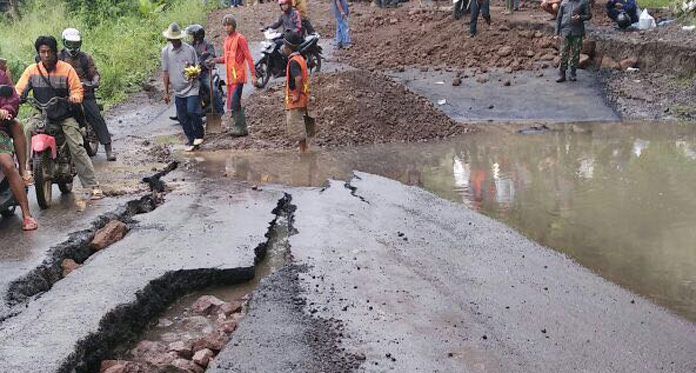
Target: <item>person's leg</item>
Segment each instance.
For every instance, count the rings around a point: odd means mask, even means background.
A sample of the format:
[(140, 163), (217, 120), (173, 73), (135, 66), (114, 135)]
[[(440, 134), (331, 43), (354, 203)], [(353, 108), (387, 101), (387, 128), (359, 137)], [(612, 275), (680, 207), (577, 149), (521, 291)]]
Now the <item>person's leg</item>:
[(490, 8), (490, 2), (489, 0), (485, 0), (481, 5), (481, 10), (482, 16), (488, 25), (492, 24), (491, 23)]
[(577, 79), (576, 71), (578, 66), (583, 43), (583, 36), (574, 36), (570, 38), (570, 52), (571, 54), (569, 66), (570, 68), (570, 81), (576, 81)]
[(244, 136), (248, 135), (248, 131), (246, 121), (241, 103), (242, 94), (243, 90), (243, 84), (238, 84), (232, 87), (234, 87), (230, 103), (230, 108), (234, 125), (230, 133), (234, 136)]
[(0, 169), (6, 176), (8, 180), (10, 188), (22, 211), (23, 219), (31, 218), (31, 215), (27, 196), (25, 186), (19, 174), (15, 168), (13, 154), (5, 153), (0, 153)]
[(39, 114), (35, 114), (30, 117), (27, 120), (24, 124), (23, 128), (26, 140), (26, 155), (27, 165), (29, 165), (32, 160), (32, 156), (31, 139), (35, 124), (42, 120)]
[(27, 171), (27, 140), (21, 124), (18, 120), (15, 120), (10, 123), (9, 127), (13, 141), (16, 157), (17, 155), (18, 163), (19, 173), (25, 183), (29, 182), (31, 179), (31, 177)]
[(81, 183), (84, 188), (95, 188), (99, 185), (96, 180), (93, 164), (84, 147), (83, 138), (78, 122), (73, 118), (68, 118), (61, 123), (62, 128), (65, 135), (67, 144), (78, 175), (80, 179)]
[(469, 26), (470, 30), (470, 34), (472, 37), (476, 35), (477, 21), (480, 9), (480, 4), (478, 0), (471, 0), (470, 11), (470, 24)]
[(342, 47), (342, 41), (341, 26), (342, 28), (341, 17), (336, 13), (338, 12), (334, 11), (334, 17), (336, 21), (335, 41), (334, 41), (336, 48), (341, 49)]
[(341, 20), (343, 25), (342, 30), (342, 44), (345, 46), (350, 46), (352, 45), (352, 41), (350, 37), (350, 34), (348, 20), (345, 18)]
[(570, 49), (569, 37), (563, 37), (561, 51), (561, 58), (559, 68), (559, 77), (556, 82), (560, 83), (565, 82), (566, 78), (566, 73), (568, 66), (568, 61), (569, 57)]
[(191, 125), (190, 118), (188, 111), (187, 98), (177, 97), (175, 99), (175, 103), (177, 114), (178, 119), (181, 124), (185, 134), (187, 138), (187, 146), (193, 146), (195, 138)]
[(192, 133), (194, 137), (194, 145), (201, 145), (204, 135), (202, 123), (202, 108), (201, 103), (200, 96), (191, 96), (186, 99), (187, 111), (189, 115), (189, 121)]
[(110, 134), (106, 123), (101, 113), (98, 105), (96, 101), (93, 97), (85, 97), (83, 103), (83, 107), (86, 119), (92, 127), (96, 133), (100, 143), (105, 147), (106, 156), (108, 161), (115, 161), (116, 157), (113, 155), (111, 134)]

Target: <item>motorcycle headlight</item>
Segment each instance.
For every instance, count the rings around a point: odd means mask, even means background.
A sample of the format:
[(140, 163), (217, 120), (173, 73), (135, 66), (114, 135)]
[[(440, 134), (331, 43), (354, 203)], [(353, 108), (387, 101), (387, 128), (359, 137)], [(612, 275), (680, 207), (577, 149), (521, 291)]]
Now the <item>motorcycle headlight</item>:
[(43, 121), (38, 121), (35, 126), (36, 126), (37, 129), (42, 130), (45, 128), (45, 122)]

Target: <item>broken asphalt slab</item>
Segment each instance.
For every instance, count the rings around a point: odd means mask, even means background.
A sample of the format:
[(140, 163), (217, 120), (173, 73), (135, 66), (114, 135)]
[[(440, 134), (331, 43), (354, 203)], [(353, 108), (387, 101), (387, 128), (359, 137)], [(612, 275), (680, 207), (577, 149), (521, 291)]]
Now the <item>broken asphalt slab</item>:
[[(544, 70), (545, 77), (538, 77), (534, 72), (524, 71), (511, 74), (500, 71), (491, 71), (474, 75), (472, 71), (467, 78), (463, 78), (460, 86), (453, 87), (452, 83), (456, 76), (455, 73), (440, 71), (421, 72), (413, 67), (403, 72), (390, 74), (395, 80), (403, 84), (413, 92), (426, 98), (455, 121), (466, 122), (494, 121), (499, 122), (573, 122), (596, 121), (616, 121), (620, 119), (604, 98), (600, 83), (596, 76), (583, 70), (578, 70), (578, 82), (554, 83), (557, 76), (557, 70), (553, 69)], [(485, 76), (485, 83), (480, 83), (476, 80)]]
[(116, 345), (134, 337), (149, 321), (169, 303), (187, 292), (215, 284), (224, 284), (248, 280), (254, 276), (254, 265), (265, 244), (269, 225), (276, 217), (273, 211), (285, 200), (282, 192), (254, 191), (225, 182), (204, 180), (177, 189), (167, 196), (167, 203), (151, 213), (138, 216), (136, 225), (124, 239), (90, 257), (83, 267), (56, 283), (51, 290), (30, 301), (20, 314), (0, 324), (0, 365), (6, 372), (84, 372), (97, 370), (100, 362)]
[[(276, 316), (275, 312), (296, 308), (299, 298), (278, 296), (272, 287), (288, 287), (278, 274), (263, 281), (261, 291), (250, 302), (248, 316), (218, 357), (213, 372), (318, 372), (322, 369), (304, 369), (307, 363), (323, 357), (343, 364), (351, 360), (337, 352), (342, 350), (364, 361), (360, 371), (445, 372), (657, 372), (695, 372), (696, 326), (590, 272), (562, 255), (533, 242), (504, 225), (457, 204), (448, 202), (420, 189), (372, 175), (361, 174), (346, 187), (343, 182), (332, 182), (327, 189), (291, 189), (296, 210), (293, 221), (297, 234), (289, 238), (294, 264), (307, 269), (295, 278), (305, 317)], [(323, 330), (312, 330), (305, 316), (320, 320), (340, 320), (342, 327), (336, 338), (342, 347), (327, 357), (313, 350), (310, 337)]]

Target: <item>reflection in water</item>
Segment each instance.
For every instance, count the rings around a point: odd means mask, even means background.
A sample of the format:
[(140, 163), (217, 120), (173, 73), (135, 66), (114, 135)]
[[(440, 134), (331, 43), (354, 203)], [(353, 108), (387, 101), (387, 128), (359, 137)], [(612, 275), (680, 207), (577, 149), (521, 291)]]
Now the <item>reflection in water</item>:
[(510, 225), (536, 241), (560, 251), (608, 279), (646, 296), (692, 320), (696, 320), (696, 228), (696, 127), (660, 124), (627, 125), (623, 124), (564, 125), (559, 131), (535, 135), (520, 135), (505, 131), (469, 136), (461, 139), (433, 144), (389, 145), (314, 153), (306, 157), (285, 153), (235, 153), (209, 155), (201, 166), (208, 172), (226, 173), (229, 177), (254, 183), (276, 183), (318, 187), (328, 178), (346, 179), (354, 169), (377, 174), (412, 185), (417, 185)]

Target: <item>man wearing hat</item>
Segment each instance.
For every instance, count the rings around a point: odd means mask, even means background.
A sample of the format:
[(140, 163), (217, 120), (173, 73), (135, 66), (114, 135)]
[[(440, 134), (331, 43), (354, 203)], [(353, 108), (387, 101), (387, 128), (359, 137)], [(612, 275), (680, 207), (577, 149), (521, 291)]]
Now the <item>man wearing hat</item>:
[(303, 41), (302, 37), (297, 33), (293, 31), (285, 32), (281, 53), (288, 58), (288, 63), (286, 71), (286, 95), (285, 99), (286, 111), (286, 133), (291, 141), (297, 141), (299, 145), (301, 153), (306, 153), (308, 149), (307, 135), (307, 128), (305, 124), (305, 118), (307, 112), (309, 97), (309, 81), (308, 70), (306, 61), (301, 54), (297, 52)]
[(199, 65), (198, 57), (194, 48), (182, 40), (186, 35), (177, 23), (172, 23), (167, 30), (162, 33), (169, 43), (162, 49), (161, 56), (164, 87), (164, 100), (168, 105), (170, 101), (170, 85), (174, 92), (176, 109), (178, 121), (182, 124), (187, 140), (185, 151), (190, 152), (203, 143), (202, 108), (200, 96), (200, 83), (198, 78), (184, 73), (186, 68)]

